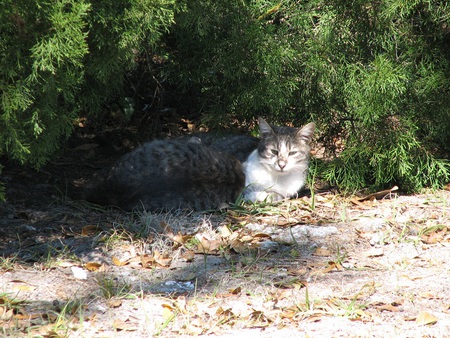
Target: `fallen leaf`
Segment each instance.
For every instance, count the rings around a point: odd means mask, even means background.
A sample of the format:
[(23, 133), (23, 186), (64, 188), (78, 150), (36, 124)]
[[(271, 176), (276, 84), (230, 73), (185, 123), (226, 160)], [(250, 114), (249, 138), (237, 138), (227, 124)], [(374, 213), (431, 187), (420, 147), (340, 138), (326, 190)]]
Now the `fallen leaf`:
[(437, 322), (438, 318), (435, 316), (427, 312), (422, 312), (420, 313), (419, 313), (415, 320), (416, 324), (421, 325), (427, 325), (434, 324)]
[(195, 256), (195, 252), (191, 250), (188, 251), (187, 251), (181, 256), (179, 257), (180, 261), (191, 262), (194, 260)]
[(98, 233), (102, 231), (102, 230), (99, 226), (95, 225), (87, 225), (82, 228), (81, 235), (85, 237), (90, 236), (91, 236)]
[(167, 267), (171, 265), (172, 259), (162, 255), (158, 250), (155, 250), (153, 256), (153, 257), (155, 260), (160, 266)]
[(320, 247), (314, 251), (313, 255), (323, 257), (330, 256), (332, 253), (329, 249)]
[(230, 290), (230, 293), (234, 295), (240, 294), (242, 290), (242, 289), (241, 287), (237, 287), (237, 288)]
[(155, 265), (156, 267), (156, 261), (154, 257), (147, 255), (149, 254), (145, 254), (140, 256), (140, 260), (142, 265), (142, 267), (147, 268), (153, 268)]
[(274, 282), (274, 286), (279, 288), (288, 289), (295, 289), (297, 290), (307, 286), (307, 282), (302, 279), (298, 278), (292, 278), (290, 279), (277, 282)]
[(128, 319), (124, 320), (120, 319), (116, 319), (113, 323), (113, 327), (115, 330), (122, 331), (135, 331), (139, 328), (138, 327), (137, 323), (134, 323), (132, 322)]
[(127, 265), (130, 262), (126, 261), (122, 261), (118, 258), (115, 256), (113, 256), (112, 259), (112, 263), (115, 265), (120, 267), (123, 266)]
[(121, 299), (113, 298), (114, 299), (109, 299), (107, 303), (108, 307), (113, 308), (117, 308), (121, 306), (122, 305), (122, 301)]
[(22, 285), (18, 284), (20, 285), (14, 285), (13, 288), (14, 290), (25, 291), (34, 291), (36, 288), (36, 286), (24, 284)]
[(232, 231), (226, 226), (223, 226), (219, 229), (221, 237), (226, 238), (231, 236), (232, 235)]
[(340, 263), (331, 261), (329, 263), (328, 261), (328, 266), (324, 269), (319, 272), (323, 273), (327, 273), (335, 269), (339, 271), (342, 271), (343, 269), (342, 265)]
[(381, 312), (383, 311), (396, 312), (400, 311), (399, 306), (400, 304), (394, 302), (389, 304), (384, 303), (380, 302), (382, 303), (373, 304), (374, 307)]
[(98, 271), (102, 266), (102, 264), (101, 263), (93, 262), (89, 262), (84, 265), (84, 267), (88, 270), (94, 272), (94, 271)]

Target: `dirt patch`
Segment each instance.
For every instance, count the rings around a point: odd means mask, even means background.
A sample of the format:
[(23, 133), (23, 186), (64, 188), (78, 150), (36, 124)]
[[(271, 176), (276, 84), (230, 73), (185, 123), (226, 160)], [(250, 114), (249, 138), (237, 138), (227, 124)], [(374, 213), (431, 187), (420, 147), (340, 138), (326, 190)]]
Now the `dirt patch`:
[(360, 200), (342, 197), (329, 192), (307, 196), (274, 206), (266, 205), (237, 207), (223, 213), (123, 213), (117, 210), (102, 210), (76, 200), (72, 183), (93, 173), (100, 164), (92, 162), (86, 151), (73, 150), (38, 173), (28, 168), (7, 163), (2, 178), (8, 189), (8, 202), (0, 205), (0, 332), (7, 336), (129, 337), (205, 335), (231, 337), (448, 337), (450, 330), (450, 271), (446, 263), (450, 256), (450, 191), (440, 191), (411, 196), (389, 195), (380, 200)]

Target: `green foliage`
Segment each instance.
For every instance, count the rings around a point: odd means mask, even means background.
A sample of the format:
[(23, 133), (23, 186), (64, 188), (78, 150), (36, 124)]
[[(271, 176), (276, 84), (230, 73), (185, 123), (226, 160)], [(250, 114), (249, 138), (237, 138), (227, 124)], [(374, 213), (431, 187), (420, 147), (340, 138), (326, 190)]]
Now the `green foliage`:
[[(138, 57), (144, 52), (156, 46), (162, 36), (174, 22), (174, 13), (183, 7), (183, 2), (174, 0), (132, 0), (116, 1), (66, 0), (4, 0), (0, 7), (0, 155), (4, 154), (21, 162), (40, 167), (60, 148), (73, 129), (74, 122), (79, 115), (87, 113), (96, 114), (115, 95), (121, 95), (130, 85), (125, 81), (128, 73), (136, 67)], [(4, 195), (0, 190), (0, 199)]]
[(132, 0), (109, 2), (82, 0), (55, 0), (49, 1), (27, 0), (6, 0), (0, 5), (0, 154), (5, 153), (15, 159), (40, 167), (61, 146), (61, 142), (71, 133), (77, 115), (87, 111), (95, 114), (111, 96), (123, 91), (127, 72), (136, 67), (136, 59), (141, 52), (157, 44), (161, 36), (172, 25), (175, 9), (181, 6), (174, 0)]
[[(214, 0), (128, 0), (111, 2), (84, 0), (4, 0), (0, 7), (0, 153), (39, 167), (60, 147), (62, 140), (69, 135), (76, 116), (86, 112), (95, 114), (114, 97), (137, 97), (135, 89), (144, 76), (154, 78), (160, 90), (172, 93), (173, 102), (184, 102), (183, 107), (200, 113), (210, 125), (229, 125), (232, 120), (244, 125), (260, 114), (277, 123), (291, 122), (297, 126), (313, 119), (319, 125), (320, 139), (334, 159), (319, 166), (317, 172), (343, 188), (352, 190), (370, 185), (377, 188), (395, 183), (411, 191), (427, 186), (438, 186), (450, 179), (450, 168), (447, 160), (450, 148), (450, 6), (447, 2), (427, 0), (348, 1), (344, 0), (266, 0), (244, 1)], [(138, 66), (148, 69), (138, 78), (131, 78)]]
[(199, 100), (197, 108), (202, 110), (206, 119), (220, 124), (227, 123), (235, 116), (240, 120), (253, 118), (258, 115), (271, 116), (272, 121), (301, 123), (313, 119), (318, 123), (321, 133), (320, 140), (335, 159), (321, 166), (324, 177), (343, 188), (351, 190), (369, 186), (376, 188), (397, 183), (404, 189), (415, 191), (424, 186), (438, 187), (450, 179), (450, 167), (448, 161), (438, 158), (450, 154), (450, 37), (450, 4), (437, 1), (407, 1), (391, 0), (382, 2), (370, 1), (318, 0), (305, 2), (293, 1), (195, 1), (189, 1), (187, 10), (178, 14), (171, 38), (172, 46), (178, 53), (171, 55), (173, 80), (191, 96), (193, 91)]

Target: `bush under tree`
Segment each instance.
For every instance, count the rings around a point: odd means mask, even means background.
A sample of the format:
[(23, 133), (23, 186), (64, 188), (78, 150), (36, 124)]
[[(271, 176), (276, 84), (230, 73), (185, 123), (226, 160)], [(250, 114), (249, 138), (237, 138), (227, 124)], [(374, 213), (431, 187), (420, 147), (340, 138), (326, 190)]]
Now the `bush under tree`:
[(72, 0), (39, 1), (35, 0), (5, 0), (0, 7), (0, 153), (39, 167), (56, 151), (71, 132), (77, 116), (87, 113), (96, 114), (114, 97), (123, 97), (138, 85), (128, 75), (138, 67), (149, 68), (146, 56), (160, 60), (157, 70), (148, 70), (161, 87), (189, 109), (200, 112), (204, 122), (211, 126), (252, 121), (260, 114), (274, 122), (300, 125), (311, 119), (318, 123), (320, 140), (334, 160), (319, 164), (320, 173), (332, 183), (349, 190), (370, 186), (377, 188), (396, 183), (413, 192), (425, 186), (437, 187), (450, 180), (450, 168), (447, 160), (450, 150), (450, 7), (447, 2), (411, 0), (362, 1), (328, 0), (297, 1), (159, 0), (130, 0), (111, 2)]
[(179, 5), (175, 0), (132, 0), (114, 1), (64, 0), (43, 1), (35, 0), (4, 0), (0, 6), (0, 153), (12, 158), (39, 168), (59, 149), (72, 131), (77, 117), (84, 113), (96, 114), (114, 97), (122, 95), (128, 85), (126, 75), (135, 68), (140, 54), (157, 45), (161, 37), (173, 23), (175, 12)]
[(189, 1), (187, 11), (178, 13), (173, 33), (176, 42), (173, 46), (176, 52), (173, 64), (179, 80), (179, 88), (194, 88), (199, 96), (199, 107), (208, 119), (216, 122), (249, 119), (257, 115), (263, 115), (281, 123), (290, 122), (301, 124), (308, 120), (315, 120), (320, 126), (320, 140), (335, 159), (320, 166), (322, 175), (334, 184), (350, 191), (368, 186), (379, 188), (398, 183), (404, 190), (415, 191), (425, 186), (438, 187), (450, 180), (450, 168), (446, 158), (450, 152), (450, 31), (450, 5), (440, 1), (347, 1), (343, 0), (230, 2), (225, 0), (205, 1)]

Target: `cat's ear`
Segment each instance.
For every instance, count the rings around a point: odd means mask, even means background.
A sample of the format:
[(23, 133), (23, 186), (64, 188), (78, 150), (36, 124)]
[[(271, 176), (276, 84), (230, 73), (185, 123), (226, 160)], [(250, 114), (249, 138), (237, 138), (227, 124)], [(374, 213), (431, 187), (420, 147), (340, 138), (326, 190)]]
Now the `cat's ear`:
[(268, 136), (273, 133), (273, 129), (272, 128), (263, 118), (259, 117), (258, 119), (260, 132), (261, 136), (264, 137)]
[(315, 129), (315, 123), (313, 122), (311, 122), (301, 128), (297, 133), (296, 138), (307, 143), (310, 143), (312, 139), (313, 134)]

